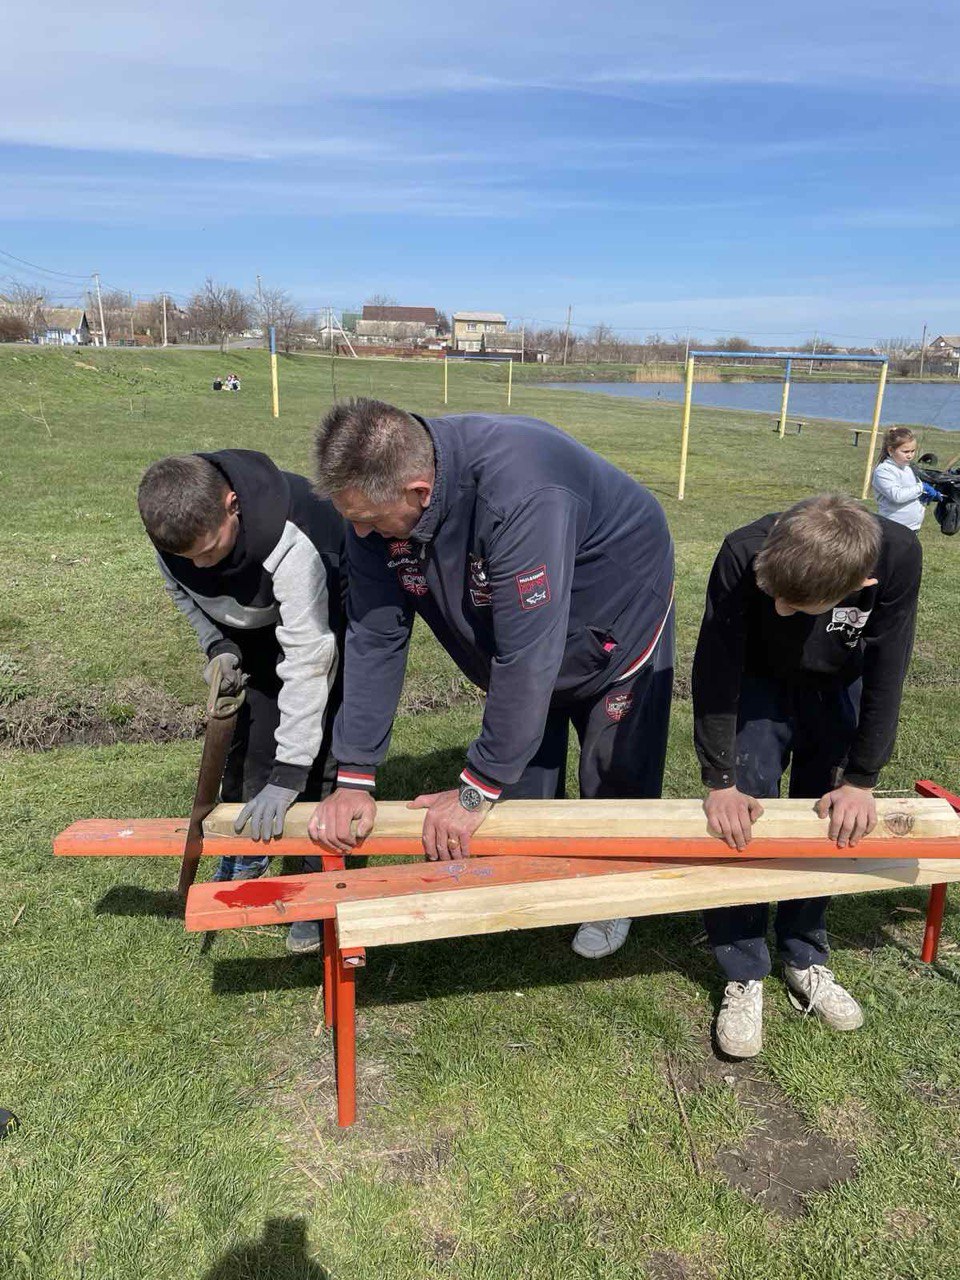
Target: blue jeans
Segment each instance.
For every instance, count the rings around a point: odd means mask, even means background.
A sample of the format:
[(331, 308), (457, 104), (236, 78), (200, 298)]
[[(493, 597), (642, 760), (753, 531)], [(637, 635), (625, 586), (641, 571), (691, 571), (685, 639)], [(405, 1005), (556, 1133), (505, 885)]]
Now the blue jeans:
[[(778, 797), (783, 773), (791, 765), (789, 797), (817, 799), (834, 787), (855, 735), (859, 711), (860, 681), (848, 686), (801, 681), (794, 685), (745, 673), (741, 689), (736, 740), (737, 789), (760, 799)], [(704, 912), (704, 924), (715, 958), (729, 980), (742, 982), (765, 978), (772, 968), (766, 937), (770, 904), (713, 908)], [(792, 900), (778, 904), (774, 925), (778, 953), (784, 963), (800, 970), (826, 962), (829, 954), (824, 915), (830, 898)]]

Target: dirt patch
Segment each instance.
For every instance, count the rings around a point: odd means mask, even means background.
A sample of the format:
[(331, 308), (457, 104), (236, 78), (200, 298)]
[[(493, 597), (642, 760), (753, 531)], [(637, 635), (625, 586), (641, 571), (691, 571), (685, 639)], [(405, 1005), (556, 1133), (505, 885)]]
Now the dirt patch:
[(928, 1231), (934, 1223), (934, 1217), (925, 1211), (903, 1206), (887, 1209), (883, 1214), (884, 1234), (888, 1239), (911, 1239)]
[(788, 1218), (800, 1217), (807, 1211), (809, 1198), (857, 1175), (856, 1149), (813, 1127), (776, 1083), (762, 1077), (756, 1061), (727, 1061), (717, 1057), (710, 1046), (705, 1046), (700, 1061), (690, 1067), (677, 1079), (682, 1091), (690, 1092), (720, 1083), (731, 1089), (750, 1117), (750, 1127), (740, 1144), (717, 1151), (712, 1163), (730, 1185), (762, 1208)]
[(654, 1252), (646, 1259), (644, 1273), (648, 1280), (712, 1280), (715, 1273), (700, 1260), (682, 1255), (673, 1251), (663, 1250)]
[(22, 750), (43, 751), (70, 745), (99, 746), (120, 743), (155, 743), (196, 738), (203, 732), (203, 714), (198, 706), (185, 706), (162, 691), (136, 681), (123, 683), (109, 695), (102, 691), (94, 691), (84, 699), (67, 705), (33, 694), (0, 705), (0, 744)]

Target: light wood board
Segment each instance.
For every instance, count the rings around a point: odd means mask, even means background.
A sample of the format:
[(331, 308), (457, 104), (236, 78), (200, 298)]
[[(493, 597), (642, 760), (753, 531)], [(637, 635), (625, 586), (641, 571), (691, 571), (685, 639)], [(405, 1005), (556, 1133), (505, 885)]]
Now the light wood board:
[(960, 880), (960, 859), (859, 859), (802, 862), (780, 861), (727, 863), (721, 866), (675, 865), (587, 880), (557, 880), (530, 885), (518, 884), (346, 903), (335, 908), (340, 947), (367, 947), (567, 924), (624, 916), (638, 917), (691, 911), (710, 907), (905, 888)]

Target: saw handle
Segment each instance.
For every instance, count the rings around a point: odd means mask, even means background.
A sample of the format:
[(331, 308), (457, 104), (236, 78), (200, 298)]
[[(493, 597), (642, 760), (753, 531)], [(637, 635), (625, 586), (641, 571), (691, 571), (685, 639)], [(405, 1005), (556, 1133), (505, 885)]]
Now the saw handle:
[(245, 699), (245, 690), (242, 686), (236, 693), (228, 694), (221, 694), (221, 687), (223, 680), (223, 668), (220, 660), (221, 654), (214, 659), (213, 673), (210, 682), (206, 708), (207, 718), (220, 719), (226, 719), (236, 714)]

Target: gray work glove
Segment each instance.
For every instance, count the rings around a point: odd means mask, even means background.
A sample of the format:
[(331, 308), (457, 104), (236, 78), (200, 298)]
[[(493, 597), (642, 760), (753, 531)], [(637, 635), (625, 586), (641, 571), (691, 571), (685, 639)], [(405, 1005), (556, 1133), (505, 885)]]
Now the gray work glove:
[(253, 799), (246, 803), (234, 823), (234, 831), (239, 834), (249, 819), (252, 838), (268, 844), (272, 838), (278, 838), (282, 835), (285, 816), (287, 811), (299, 793), (295, 790), (268, 783)]
[(228, 695), (238, 694), (247, 682), (247, 678), (241, 667), (241, 660), (236, 654), (226, 651), (217, 655), (206, 664), (203, 673), (203, 678), (208, 686), (212, 685), (217, 665), (219, 664), (221, 675), (220, 691), (222, 695)]

